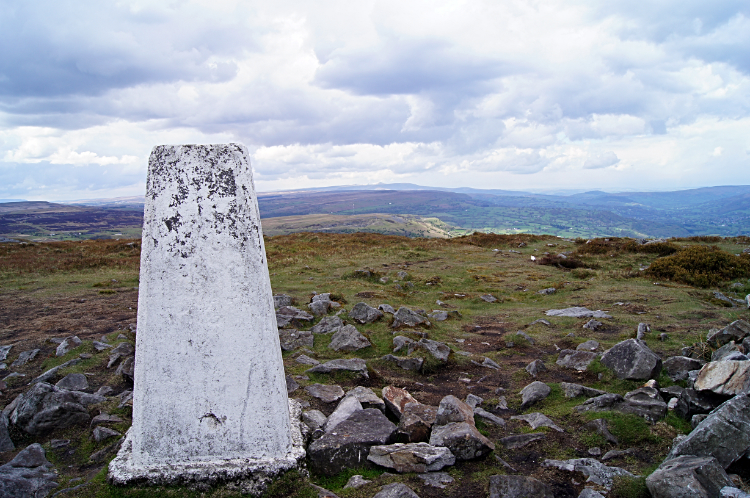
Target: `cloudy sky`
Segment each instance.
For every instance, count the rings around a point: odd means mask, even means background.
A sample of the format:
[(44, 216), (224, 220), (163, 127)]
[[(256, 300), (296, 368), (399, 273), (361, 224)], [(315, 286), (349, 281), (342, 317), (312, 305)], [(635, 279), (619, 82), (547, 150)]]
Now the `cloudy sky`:
[(143, 195), (149, 153), (156, 144), (241, 142), (250, 149), (258, 191), (318, 186), (407, 182), (433, 186), (518, 189), (672, 190), (705, 186), (750, 183), (750, 7), (748, 0), (585, 1), (581, 0), (368, 1), (82, 0), (3, 0), (0, 11), (0, 198), (58, 200)]

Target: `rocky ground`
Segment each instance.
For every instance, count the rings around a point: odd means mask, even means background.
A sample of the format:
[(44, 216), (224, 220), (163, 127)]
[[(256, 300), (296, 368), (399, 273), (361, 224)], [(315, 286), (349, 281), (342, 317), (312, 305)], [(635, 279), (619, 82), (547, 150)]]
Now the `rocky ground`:
[[(282, 477), (267, 492), (269, 496), (473, 496), (721, 496), (740, 496), (750, 475), (745, 452), (750, 446), (748, 406), (750, 333), (746, 295), (750, 290), (749, 276), (726, 276), (707, 289), (652, 277), (648, 269), (669, 247), (626, 244), (619, 239), (575, 242), (551, 237), (489, 236), (447, 240), (413, 239), (372, 235), (297, 235), (269, 238), (266, 243), (290, 398), (301, 404), (308, 455), (305, 469)], [(130, 422), (134, 338), (137, 333), (137, 247), (122, 245), (96, 249), (98, 264), (72, 264), (89, 256), (64, 246), (44, 247), (0, 246), (0, 328), (0, 407), (0, 496), (234, 496), (232, 485), (203, 490), (175, 488), (116, 488), (106, 483), (106, 468)], [(677, 249), (716, 244), (723, 255), (741, 254), (750, 241), (743, 239), (669, 241)]]

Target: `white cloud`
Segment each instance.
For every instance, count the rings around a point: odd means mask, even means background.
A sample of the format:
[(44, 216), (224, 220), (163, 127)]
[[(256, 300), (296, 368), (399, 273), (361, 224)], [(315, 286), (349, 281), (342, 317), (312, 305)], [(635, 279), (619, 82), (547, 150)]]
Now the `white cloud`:
[(620, 160), (614, 152), (610, 151), (606, 151), (606, 152), (595, 154), (590, 155), (586, 160), (583, 165), (584, 169), (598, 169), (605, 168), (616, 165)]

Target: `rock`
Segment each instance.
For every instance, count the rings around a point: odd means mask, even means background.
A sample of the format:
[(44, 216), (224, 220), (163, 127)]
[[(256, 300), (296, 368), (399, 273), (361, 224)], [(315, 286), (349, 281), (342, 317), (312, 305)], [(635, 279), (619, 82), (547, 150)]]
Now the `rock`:
[(290, 394), (297, 390), (300, 386), (299, 385), (292, 376), (286, 374), (285, 378), (287, 393), (288, 394)]
[(592, 311), (584, 307), (570, 307), (572, 308), (548, 310), (544, 313), (548, 316), (556, 316), (563, 317), (582, 318), (586, 317), (593, 318), (601, 318), (608, 319), (613, 317), (600, 310)]
[(344, 397), (339, 403), (337, 407), (334, 411), (328, 418), (324, 428), (324, 433), (329, 433), (335, 429), (335, 427), (348, 418), (355, 412), (363, 409), (362, 405), (354, 395), (349, 397)]
[(334, 333), (327, 348), (337, 351), (356, 351), (371, 346), (371, 342), (352, 325), (346, 325), (338, 331)]
[(386, 406), (387, 412), (397, 419), (401, 418), (404, 408), (407, 403), (418, 403), (406, 390), (392, 386), (385, 386), (382, 391), (382, 396)]
[(650, 325), (645, 323), (639, 323), (637, 329), (636, 335), (636, 339), (642, 341), (646, 338), (647, 337), (645, 336), (651, 332)]
[(134, 376), (135, 356), (130, 356), (122, 360), (115, 373), (121, 376), (131, 385), (133, 384)]
[(517, 339), (518, 338), (521, 339), (531, 345), (534, 345), (535, 343), (534, 339), (530, 336), (522, 331), (517, 331), (515, 335)]
[(357, 386), (346, 393), (345, 397), (355, 397), (361, 404), (364, 409), (371, 408), (376, 408), (385, 414), (385, 402), (376, 395), (372, 389), (361, 386)]
[(484, 294), (486, 295), (481, 295), (480, 298), (481, 299), (486, 302), (491, 303), (497, 302), (498, 300), (497, 298), (490, 294)]
[(601, 363), (612, 370), (618, 378), (630, 380), (645, 380), (658, 377), (662, 367), (662, 362), (660, 358), (650, 350), (644, 342), (636, 339), (628, 339), (617, 344), (605, 352), (601, 359)]
[(578, 496), (578, 498), (605, 498), (605, 496), (597, 491), (591, 488), (584, 488)]
[(274, 304), (274, 308), (277, 309), (288, 306), (292, 306), (293, 302), (293, 298), (290, 296), (285, 294), (273, 295)]
[(349, 371), (358, 372), (363, 376), (367, 378), (369, 377), (367, 367), (365, 360), (355, 358), (353, 359), (339, 359), (333, 360), (317, 365), (305, 371), (311, 373), (330, 373), (336, 371)]
[(93, 341), (93, 346), (97, 352), (100, 352), (113, 347), (112, 345), (103, 342), (97, 341)]
[(18, 368), (26, 364), (31, 361), (36, 357), (40, 350), (41, 349), (34, 349), (26, 351), (19, 354), (19, 357), (11, 364), (11, 368)]
[(383, 486), (381, 489), (373, 498), (420, 498), (417, 494), (406, 485), (397, 482)]
[(83, 341), (76, 336), (69, 336), (62, 341), (58, 346), (56, 350), (56, 356), (59, 357), (64, 355), (73, 349), (81, 345)]
[(433, 312), (428, 314), (427, 316), (430, 320), (437, 321), (444, 321), (448, 319), (448, 313), (447, 311), (439, 310), (433, 310)]
[(347, 489), (351, 488), (356, 489), (372, 482), (371, 480), (367, 480), (361, 475), (353, 475), (347, 482), (343, 489)]
[(738, 346), (736, 345), (734, 341), (730, 341), (717, 349), (712, 353), (711, 357), (711, 361), (721, 361), (728, 358), (726, 357), (733, 353), (739, 352)]
[(699, 370), (706, 363), (702, 361), (684, 356), (672, 356), (663, 362), (663, 366), (671, 380), (676, 381), (688, 379), (688, 372), (694, 370)]
[(318, 365), (321, 363), (319, 361), (304, 354), (302, 354), (295, 358), (295, 362), (305, 365), (311, 365), (313, 366)]
[(58, 486), (57, 475), (52, 469), (52, 464), (46, 459), (43, 448), (37, 442), (28, 446), (23, 450), (12, 460), (4, 465), (0, 466), (0, 496), (11, 498), (30, 498), (45, 497)]
[(103, 426), (96, 426), (92, 432), (92, 436), (96, 442), (101, 442), (111, 437), (121, 436), (121, 433)]
[(394, 439), (396, 441), (409, 443), (427, 441), (429, 440), (430, 431), (435, 422), (438, 408), (433, 406), (421, 404), (417, 402), (410, 402), (404, 406)]
[(495, 370), (499, 370), (500, 366), (495, 362), (489, 358), (485, 357), (484, 359), (479, 365), (483, 367), (488, 368)]
[(608, 429), (608, 425), (606, 419), (594, 419), (583, 426), (584, 429), (595, 432), (605, 438), (606, 441), (613, 444), (618, 444), (618, 440)]
[(435, 446), (443, 446), (448, 448), (457, 460), (470, 460), (481, 457), (494, 450), (494, 444), (479, 432), (474, 425), (466, 422), (454, 422), (446, 425), (434, 425), (430, 437), (429, 444)]
[(452, 350), (444, 343), (428, 339), (422, 338), (417, 342), (408, 345), (408, 354), (412, 354), (413, 351), (417, 349), (421, 349), (426, 351), (436, 359), (443, 362), (447, 361)]
[(417, 478), (418, 477), (423, 480), (426, 486), (428, 486), (440, 489), (445, 489), (447, 485), (453, 483), (454, 479), (446, 472), (428, 472), (430, 473), (418, 474)]
[(593, 340), (588, 340), (576, 346), (576, 350), (581, 351), (587, 351), (592, 352), (599, 348), (599, 344), (597, 341)]
[(12, 345), (8, 345), (4, 346), (0, 346), (0, 361), (2, 361), (6, 360), (9, 353), (13, 347)]
[(559, 432), (564, 432), (564, 430), (558, 426), (550, 419), (545, 415), (538, 412), (516, 416), (512, 416), (511, 419), (524, 421), (528, 423), (532, 429), (536, 430), (540, 427), (546, 427), (550, 428)]
[(577, 384), (571, 383), (561, 382), (560, 386), (564, 393), (565, 397), (571, 398), (581, 396), (594, 397), (606, 394), (606, 392), (600, 390)]
[(356, 304), (348, 314), (350, 318), (362, 324), (367, 324), (372, 323), (384, 316), (383, 312), (362, 302)]
[(26, 391), (10, 416), (10, 421), (26, 432), (33, 435), (39, 435), (54, 429), (61, 429), (80, 424), (86, 424), (89, 420), (88, 410), (79, 401), (73, 392), (58, 388), (46, 383), (39, 382)]
[(521, 448), (533, 442), (546, 438), (545, 433), (542, 432), (538, 433), (532, 433), (516, 435), (512, 435), (501, 439), (498, 441), (507, 449), (513, 450)]
[(389, 304), (380, 304), (377, 309), (385, 313), (395, 314), (396, 312), (394, 308)]
[(11, 451), (15, 450), (15, 445), (10, 437), (8, 428), (9, 424), (8, 416), (4, 413), (0, 411), (0, 453), (5, 452)]
[(401, 350), (406, 346), (408, 350), (409, 345), (413, 344), (415, 341), (407, 337), (399, 335), (393, 338), (393, 343), (394, 347), (393, 352), (395, 353)]
[(308, 427), (311, 438), (315, 440), (321, 437), (324, 433), (324, 427), (327, 421), (327, 417), (323, 413), (318, 410), (310, 410), (302, 413), (302, 422)]
[(283, 306), (276, 310), (276, 319), (278, 328), (285, 328), (291, 326), (291, 327), (300, 328), (310, 324), (314, 320), (314, 316), (311, 314), (292, 306)]
[(750, 498), (750, 493), (746, 493), (736, 487), (726, 486), (720, 490), (720, 496), (723, 498)]
[(120, 360), (125, 357), (135, 354), (135, 349), (133, 345), (126, 342), (124, 342), (117, 345), (110, 353), (110, 358), (107, 367), (108, 369), (115, 365)]
[(123, 419), (115, 415), (111, 415), (106, 413), (102, 413), (97, 415), (92, 419), (90, 423), (90, 427), (94, 427), (101, 424), (110, 423), (122, 423)]
[(95, 394), (100, 396), (104, 396), (104, 397), (108, 396), (114, 392), (114, 390), (112, 387), (108, 386), (104, 386), (100, 387)]
[(665, 460), (671, 459), (684, 455), (692, 455), (700, 457), (707, 457), (711, 456), (717, 459), (720, 465), (725, 469), (744, 455), (750, 447), (750, 397), (743, 394), (731, 398), (713, 411), (691, 432), (685, 437), (675, 442)]
[(719, 496), (722, 488), (733, 484), (722, 467), (714, 457), (702, 457), (685, 455), (663, 462), (646, 480), (646, 484), (653, 498), (709, 498)]
[(594, 319), (592, 319), (582, 326), (582, 328), (587, 329), (594, 331), (595, 331), (603, 326), (603, 323), (598, 321)]
[(695, 382), (695, 389), (699, 391), (711, 391), (717, 394), (724, 395), (734, 395), (742, 393), (747, 393), (750, 389), (750, 361), (720, 361), (718, 362), (709, 362), (702, 367)]
[(59, 371), (70, 366), (73, 366), (81, 362), (81, 358), (74, 358), (62, 364), (52, 368), (46, 371), (39, 376), (33, 379), (31, 383), (47, 382), (56, 376)]
[(497, 425), (504, 428), (506, 424), (504, 420), (490, 412), (487, 411), (482, 408), (477, 406), (473, 409), (475, 417), (479, 417), (483, 422), (492, 424)]
[(710, 331), (706, 338), (706, 342), (715, 347), (721, 346), (733, 340), (737, 343), (740, 343), (746, 337), (750, 336), (750, 323), (744, 320), (736, 320), (723, 329)]
[(700, 392), (690, 388), (683, 389), (678, 397), (676, 405), (674, 409), (675, 413), (682, 418), (689, 420), (696, 414), (707, 414), (727, 400), (726, 397), (718, 395), (710, 391)]
[(609, 490), (612, 486), (614, 478), (620, 476), (635, 477), (631, 473), (618, 467), (606, 466), (597, 460), (589, 458), (583, 458), (579, 459), (572, 459), (563, 461), (553, 460), (545, 460), (541, 465), (545, 467), (552, 467), (571, 472), (581, 472), (588, 478), (586, 482), (590, 482), (604, 487)]
[(320, 322), (309, 330), (314, 334), (325, 334), (338, 331), (344, 325), (342, 320), (337, 316), (333, 316), (329, 317), (323, 317)]
[(494, 475), (490, 477), (489, 486), (489, 498), (526, 498), (530, 497), (539, 498), (555, 498), (554, 491), (550, 486), (534, 478), (530, 477), (514, 475)]
[(422, 442), (414, 443), (397, 443), (390, 445), (371, 447), (368, 459), (372, 463), (403, 473), (413, 472), (418, 473), (437, 471), (447, 466), (453, 465), (456, 459), (449, 449), (445, 447), (438, 447)]
[(279, 338), (282, 351), (289, 351), (303, 347), (309, 348), (313, 347), (314, 339), (312, 333), (309, 331), (302, 331), (291, 328), (287, 329), (279, 329)]
[(644, 418), (649, 422), (654, 423), (666, 416), (667, 410), (667, 406), (657, 389), (650, 387), (643, 387), (636, 390), (629, 392), (624, 396), (625, 404), (618, 406), (617, 409), (625, 413), (632, 413)]
[(544, 319), (537, 319), (529, 324), (529, 326), (534, 326), (532, 325), (539, 324), (544, 325), (547, 327), (551, 327), (552, 325), (550, 322)]
[(326, 403), (331, 403), (337, 401), (343, 397), (344, 397), (344, 391), (340, 386), (336, 385), (312, 384), (304, 388), (305, 391), (312, 396)]
[(394, 319), (391, 325), (392, 328), (409, 327), (423, 326), (428, 327), (430, 326), (430, 322), (424, 317), (405, 307), (400, 307), (394, 315)]
[(446, 425), (455, 422), (464, 422), (474, 425), (474, 417), (473, 408), (456, 397), (452, 395), (448, 395), (442, 399), (438, 407), (435, 423), (435, 425)]
[(473, 409), (480, 405), (484, 402), (484, 399), (476, 395), (470, 393), (470, 394), (467, 395), (465, 402), (469, 407)]
[(535, 403), (544, 399), (550, 394), (551, 388), (544, 383), (538, 381), (534, 381), (521, 390), (522, 402), (521, 409), (524, 410)]
[(54, 385), (57, 387), (63, 389), (74, 391), (80, 391), (84, 390), (88, 388), (88, 383), (87, 379), (85, 375), (81, 373), (71, 373), (66, 376)]
[(536, 378), (539, 372), (546, 371), (546, 367), (542, 361), (537, 359), (527, 365), (525, 369), (532, 378)]
[(331, 307), (331, 301), (323, 300), (319, 300), (311, 302), (307, 305), (311, 313), (315, 316), (322, 316), (326, 315), (329, 311)]
[(356, 412), (346, 420), (337, 425), (336, 430), (326, 434), (308, 446), (309, 463), (310, 467), (314, 472), (329, 476), (333, 476), (346, 469), (359, 467), (365, 463), (371, 446), (388, 444), (397, 427), (377, 409), (365, 409)]
[(406, 370), (415, 371), (419, 371), (422, 367), (424, 359), (420, 357), (408, 358), (402, 358), (389, 354), (382, 357), (381, 359), (387, 361), (394, 362), (400, 367)]
[(586, 371), (591, 362), (598, 357), (598, 354), (588, 351), (572, 350), (568, 349), (564, 349), (559, 352), (559, 355), (556, 364), (559, 366), (579, 371)]
[(555, 293), (557, 289), (553, 288), (545, 288), (547, 289), (543, 289), (537, 292), (537, 294), (544, 295), (550, 295)]

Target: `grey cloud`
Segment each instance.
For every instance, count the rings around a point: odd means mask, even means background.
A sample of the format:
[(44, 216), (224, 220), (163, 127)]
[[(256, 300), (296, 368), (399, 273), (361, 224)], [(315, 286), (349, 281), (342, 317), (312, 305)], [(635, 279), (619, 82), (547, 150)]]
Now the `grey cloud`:
[(596, 154), (590, 154), (584, 164), (584, 169), (599, 169), (608, 167), (617, 164), (620, 160), (614, 152), (610, 151), (605, 152)]

